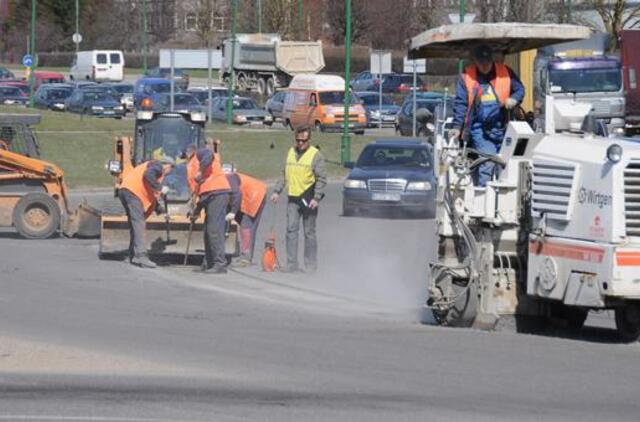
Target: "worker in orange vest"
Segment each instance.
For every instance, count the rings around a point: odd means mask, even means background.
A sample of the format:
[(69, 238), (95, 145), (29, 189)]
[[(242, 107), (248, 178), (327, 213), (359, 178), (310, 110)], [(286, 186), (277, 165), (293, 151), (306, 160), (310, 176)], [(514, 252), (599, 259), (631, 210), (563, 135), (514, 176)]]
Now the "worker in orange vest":
[(165, 212), (164, 208), (158, 200), (161, 196), (166, 195), (170, 189), (162, 184), (164, 177), (174, 168), (172, 163), (153, 160), (138, 165), (123, 178), (118, 194), (128, 218), (130, 234), (129, 259), (132, 264), (145, 268), (155, 268), (156, 264), (148, 258), (145, 239), (145, 221), (154, 210), (158, 215)]
[(189, 218), (197, 218), (201, 209), (205, 209), (205, 228), (204, 232), (205, 258), (199, 271), (208, 273), (219, 274), (226, 273), (225, 238), (225, 218), (231, 190), (225, 174), (222, 167), (220, 154), (215, 152), (215, 141), (210, 141), (202, 148), (196, 150), (192, 148), (188, 149), (186, 154), (189, 159), (187, 163), (187, 179), (191, 192), (197, 196), (196, 212)]
[(237, 172), (230, 172), (227, 176), (232, 192), (230, 208), (230, 212), (227, 216), (227, 221), (239, 222), (240, 226), (240, 255), (239, 259), (235, 261), (235, 265), (242, 266), (246, 266), (251, 265), (254, 253), (257, 228), (259, 224), (262, 212), (264, 208), (267, 191), (267, 184), (253, 177)]
[[(449, 131), (449, 138), (458, 140), (464, 128), (464, 139), (470, 141), (471, 147), (482, 153), (493, 155), (498, 154), (505, 134), (508, 117), (508, 110), (512, 110), (524, 99), (525, 89), (518, 77), (508, 66), (494, 61), (492, 48), (487, 45), (480, 45), (472, 51), (473, 64), (467, 66), (458, 81), (453, 109), (453, 127)], [(476, 185), (483, 186), (492, 178), (494, 171), (494, 164), (489, 161), (480, 165), (477, 172), (474, 176)]]

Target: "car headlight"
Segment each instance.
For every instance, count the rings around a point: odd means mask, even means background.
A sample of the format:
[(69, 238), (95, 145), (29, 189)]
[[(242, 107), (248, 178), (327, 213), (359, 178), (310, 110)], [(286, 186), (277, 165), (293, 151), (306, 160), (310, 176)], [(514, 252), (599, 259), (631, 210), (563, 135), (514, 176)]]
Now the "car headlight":
[(410, 182), (407, 186), (406, 190), (409, 191), (429, 191), (433, 188), (432, 187), (431, 183), (426, 181), (418, 181), (414, 182)]
[(379, 118), (381, 113), (380, 112), (380, 111), (375, 110), (377, 111), (371, 111), (370, 114), (372, 118)]
[(346, 188), (355, 189), (366, 189), (366, 183), (362, 180), (346, 179), (344, 183), (344, 187)]
[(100, 111), (104, 110), (104, 107), (100, 106), (93, 106), (91, 107), (93, 111)]
[(120, 111), (124, 110), (123, 109), (123, 106), (121, 105), (117, 106), (115, 106), (114, 109)]
[(613, 129), (613, 134), (620, 136), (624, 136), (625, 134), (625, 129), (621, 127), (620, 127)]
[(615, 164), (616, 163), (620, 162), (622, 158), (623, 150), (621, 146), (617, 144), (612, 144), (607, 148), (606, 152), (606, 156), (609, 161)]
[(246, 116), (241, 115), (237, 115), (233, 117), (234, 122), (241, 123), (243, 123), (247, 121), (247, 120)]
[(270, 121), (272, 120), (272, 116), (270, 115), (268, 115), (264, 117), (265, 122), (266, 121)]

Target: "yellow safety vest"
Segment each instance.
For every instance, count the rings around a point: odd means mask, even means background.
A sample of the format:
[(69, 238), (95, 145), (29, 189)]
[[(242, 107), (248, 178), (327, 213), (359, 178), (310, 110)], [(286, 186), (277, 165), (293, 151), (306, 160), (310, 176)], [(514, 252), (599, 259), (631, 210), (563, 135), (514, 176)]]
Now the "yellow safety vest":
[(312, 186), (315, 184), (316, 179), (312, 169), (312, 164), (315, 156), (318, 152), (317, 148), (310, 146), (302, 155), (299, 160), (296, 157), (296, 151), (293, 147), (289, 150), (285, 167), (285, 176), (288, 189), (288, 196), (299, 197)]

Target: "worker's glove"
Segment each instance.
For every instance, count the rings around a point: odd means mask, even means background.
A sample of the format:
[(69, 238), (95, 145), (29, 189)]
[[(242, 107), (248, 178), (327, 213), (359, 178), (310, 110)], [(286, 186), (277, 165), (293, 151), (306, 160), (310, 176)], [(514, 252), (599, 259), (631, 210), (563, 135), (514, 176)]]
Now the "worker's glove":
[(193, 222), (195, 222), (195, 220), (197, 220), (199, 213), (199, 211), (195, 210), (188, 210), (188, 211), (186, 215), (187, 219), (188, 219)]
[(169, 186), (163, 185), (161, 189), (161, 194), (164, 196), (171, 192), (171, 188), (167, 187)]
[(235, 213), (231, 212), (225, 216), (225, 220), (230, 223), (235, 220)]
[(505, 107), (506, 109), (511, 110), (517, 106), (518, 105), (518, 101), (515, 99), (511, 97), (509, 97), (505, 102)]
[(155, 211), (156, 215), (158, 215), (165, 214), (166, 212), (165, 208), (160, 202), (156, 202)]

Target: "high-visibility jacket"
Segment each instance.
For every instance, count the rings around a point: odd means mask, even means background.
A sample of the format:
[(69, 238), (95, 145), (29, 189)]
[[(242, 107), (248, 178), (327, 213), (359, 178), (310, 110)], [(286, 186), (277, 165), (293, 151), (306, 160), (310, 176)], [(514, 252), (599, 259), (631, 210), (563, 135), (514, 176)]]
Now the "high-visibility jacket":
[(316, 180), (312, 167), (313, 160), (318, 152), (317, 148), (310, 146), (302, 155), (298, 161), (294, 146), (289, 150), (285, 166), (285, 178), (288, 189), (288, 195), (294, 197), (299, 197), (315, 184)]
[[(135, 167), (132, 171), (125, 175), (122, 181), (121, 189), (127, 189), (137, 197), (141, 202), (146, 216), (149, 215), (156, 203), (159, 193), (151, 188), (144, 178), (144, 174), (150, 162), (145, 162)], [(162, 183), (164, 176), (161, 176), (157, 179), (158, 183)]]
[(267, 184), (259, 180), (245, 174), (237, 173), (240, 180), (241, 202), (240, 209), (242, 213), (251, 217), (256, 217), (257, 214), (267, 194)]
[(214, 153), (214, 158), (211, 165), (202, 176), (204, 179), (199, 187), (195, 177), (200, 169), (200, 163), (195, 153), (187, 165), (187, 179), (191, 192), (201, 195), (209, 192), (220, 191), (227, 191), (231, 189), (221, 165), (221, 155)]
[[(506, 101), (509, 97), (511, 92), (511, 78), (507, 66), (500, 63), (495, 63), (495, 78), (490, 83), (494, 90), (498, 98), (500, 105), (504, 105)], [(470, 109), (475, 98), (475, 92), (479, 90), (478, 75), (477, 67), (474, 65), (470, 65), (465, 68), (462, 76), (467, 90), (468, 98), (468, 106)]]

